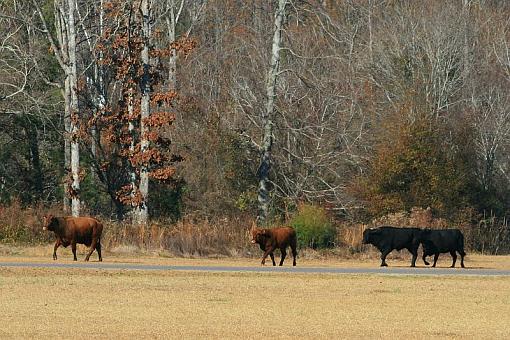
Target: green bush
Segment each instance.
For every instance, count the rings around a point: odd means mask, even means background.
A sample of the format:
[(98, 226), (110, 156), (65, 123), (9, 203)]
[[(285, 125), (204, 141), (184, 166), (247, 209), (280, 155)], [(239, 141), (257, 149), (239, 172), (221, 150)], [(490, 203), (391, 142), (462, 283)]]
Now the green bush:
[(299, 247), (310, 247), (314, 249), (321, 248), (333, 247), (336, 234), (336, 230), (327, 215), (325, 210), (321, 207), (310, 205), (299, 205), (297, 214), (293, 218), (290, 224), (296, 229)]

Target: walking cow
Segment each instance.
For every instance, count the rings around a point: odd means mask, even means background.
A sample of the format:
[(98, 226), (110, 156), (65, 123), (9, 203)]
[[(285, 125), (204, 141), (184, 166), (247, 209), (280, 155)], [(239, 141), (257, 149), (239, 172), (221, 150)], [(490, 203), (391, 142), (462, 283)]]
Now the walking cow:
[(97, 250), (99, 261), (102, 261), (101, 250), (101, 237), (103, 226), (97, 219), (90, 217), (56, 217), (51, 215), (43, 216), (43, 230), (53, 231), (56, 237), (56, 241), (54, 246), (53, 259), (57, 259), (56, 251), (60, 245), (66, 247), (71, 245), (74, 258), (74, 261), (77, 261), (76, 252), (76, 244), (84, 244), (90, 248), (86, 256), (85, 261), (89, 261), (90, 257), (95, 248)]
[(393, 250), (400, 250), (405, 248), (412, 254), (411, 267), (415, 267), (420, 241), (420, 235), (421, 229), (408, 227), (404, 228), (400, 228), (388, 226), (383, 226), (376, 228), (372, 228), (366, 229), (363, 233), (363, 244), (373, 244), (381, 253), (381, 266), (388, 266), (385, 260), (388, 254)]
[(251, 230), (252, 236), (251, 244), (257, 243), (264, 252), (261, 263), (263, 266), (267, 257), (269, 254), (273, 264), (273, 266), (276, 266), (273, 251), (280, 248), (281, 258), (279, 265), (282, 266), (286, 256), (286, 248), (290, 245), (293, 257), (293, 266), (296, 266), (297, 249), (296, 251), (297, 243), (296, 231), (291, 227), (279, 227), (281, 228), (265, 229), (254, 228)]
[(455, 267), (457, 256), (457, 251), (461, 257), (461, 267), (465, 269), (464, 262), (464, 258), (466, 254), (464, 251), (464, 237), (462, 233), (459, 229), (446, 229), (440, 230), (424, 229), (421, 234), (421, 241), (423, 248), (423, 260), (426, 265), (430, 265), (426, 260), (426, 256), (434, 255), (434, 261), (432, 267), (435, 267), (440, 253), (450, 252), (453, 261), (451, 267)]

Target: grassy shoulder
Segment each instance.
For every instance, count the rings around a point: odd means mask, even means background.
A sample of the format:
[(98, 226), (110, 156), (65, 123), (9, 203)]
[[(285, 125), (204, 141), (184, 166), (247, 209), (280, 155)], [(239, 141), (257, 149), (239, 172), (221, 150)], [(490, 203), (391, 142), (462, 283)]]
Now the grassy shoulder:
[(403, 276), (306, 274), (284, 273), (221, 273), (115, 270), (0, 268), (0, 318), (3, 322), (0, 331), (0, 338), (47, 338), (51, 337), (98, 338), (258, 338), (266, 337), (293, 338), (507, 338), (510, 334), (510, 277), (425, 277)]
[[(161, 250), (146, 251), (133, 247), (118, 248), (111, 251), (103, 250), (103, 260), (107, 262), (148, 264), (153, 265), (198, 265), (221, 266), (259, 266), (262, 253), (257, 246), (253, 246), (253, 251), (247, 256), (225, 256), (221, 255), (204, 257), (196, 256), (183, 257)], [(368, 247), (365, 252), (349, 255), (332, 251), (324, 251), (320, 252), (306, 249), (299, 252), (297, 266), (309, 267), (378, 267), (380, 263), (379, 254), (373, 247)], [(53, 262), (51, 256), (53, 249), (53, 244), (33, 246), (10, 246), (0, 244), (0, 262)], [(467, 268), (502, 269), (510, 270), (510, 255), (498, 255), (498, 256), (468, 253), (465, 262)], [(411, 256), (405, 249), (402, 252), (394, 251), (389, 255), (387, 261), (390, 267), (409, 267)], [(58, 251), (58, 262), (72, 262), (72, 255), (70, 247), (66, 248), (61, 247)], [(449, 267), (451, 263), (451, 255), (442, 253), (436, 266), (441, 267)], [(78, 261), (83, 261), (87, 249), (83, 246), (78, 244)], [(419, 256), (417, 263), (417, 267), (426, 267)], [(95, 251), (91, 257), (91, 261), (97, 261), (97, 254)], [(286, 258), (285, 266), (291, 265), (292, 259)], [(275, 255), (278, 262), (280, 254), (276, 250)]]

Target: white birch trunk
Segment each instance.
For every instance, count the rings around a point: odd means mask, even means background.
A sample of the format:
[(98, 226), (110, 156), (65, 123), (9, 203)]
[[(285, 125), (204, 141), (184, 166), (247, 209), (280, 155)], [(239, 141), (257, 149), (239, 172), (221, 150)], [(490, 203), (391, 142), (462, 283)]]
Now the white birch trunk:
[(70, 127), (71, 139), (70, 143), (71, 153), (71, 168), (72, 182), (71, 211), (73, 216), (79, 216), (80, 212), (80, 204), (79, 193), (80, 189), (79, 166), (79, 143), (77, 135), (78, 129), (78, 107), (77, 84), (76, 46), (76, 40), (75, 17), (74, 13), (76, 8), (76, 4), (75, 0), (68, 0), (69, 17), (67, 24), (69, 41), (68, 42), (69, 59), (67, 76), (69, 80), (70, 107), (69, 111), (70, 115)]
[[(169, 57), (168, 74), (168, 90), (176, 90), (176, 74), (177, 54), (175, 48), (172, 48), (171, 53)], [(168, 30), (168, 39), (170, 44), (175, 43), (175, 32), (176, 26), (175, 15), (173, 7), (172, 7), (170, 11), (170, 17), (166, 17), (166, 22)], [(173, 0), (171, 4), (173, 6)]]
[[(144, 69), (143, 73), (142, 84), (140, 128), (140, 134), (141, 154), (145, 153), (149, 147), (149, 142), (148, 138), (149, 128), (146, 122), (150, 115), (150, 77), (149, 70), (150, 66), (149, 61), (149, 50), (151, 30), (150, 16), (151, 0), (142, 0), (141, 6), (142, 16), (142, 32), (144, 44), (141, 54), (142, 61)], [(140, 167), (140, 175), (139, 190), (141, 197), (141, 201), (137, 209), (138, 223), (142, 225), (146, 225), (148, 220), (148, 208), (147, 203), (149, 192), (149, 171), (147, 164), (143, 163)]]
[[(69, 107), (70, 109), (70, 93), (69, 80), (66, 76), (64, 83), (63, 98), (64, 96), (64, 118), (63, 116), (65, 134), (64, 135), (64, 171), (66, 177), (71, 168), (71, 159), (70, 136), (71, 127)], [(64, 204), (63, 210), (67, 215), (71, 210), (71, 200), (68, 194), (68, 184), (65, 180), (64, 185), (63, 205)]]
[[(52, 44), (55, 55), (58, 57), (59, 63), (66, 76), (64, 80), (64, 85), (62, 89), (62, 95), (64, 99), (64, 111), (63, 116), (64, 130), (65, 132), (63, 137), (64, 141), (64, 176), (67, 176), (71, 168), (71, 158), (70, 137), (71, 133), (70, 108), (70, 92), (69, 77), (67, 77), (68, 71), (67, 67), (69, 58), (68, 53), (69, 49), (68, 42), (68, 35), (67, 26), (65, 20), (65, 7), (63, 2), (57, 2), (55, 10), (55, 25), (57, 40), (59, 44), (59, 48), (56, 47), (56, 44)], [(71, 210), (71, 200), (68, 191), (69, 182), (64, 181), (63, 188), (63, 210), (67, 215)], [(41, 12), (38, 8), (40, 17), (47, 30), (47, 27)], [(51, 43), (51, 36), (48, 31), (48, 36)]]
[[(180, 0), (178, 6), (175, 0), (167, 0), (167, 8), (168, 14), (165, 19), (168, 31), (168, 42), (171, 44), (175, 42), (176, 38), (176, 26), (180, 19), (181, 14), (185, 4), (185, 0)], [(176, 49), (172, 47), (170, 58), (169, 56), (168, 71), (168, 90), (175, 90), (177, 87), (176, 71), (177, 59), (178, 58)]]
[[(106, 97), (104, 85), (104, 67), (103, 62), (104, 56), (101, 48), (98, 53), (98, 59), (94, 66), (94, 71), (95, 79), (98, 84), (98, 95), (97, 102), (98, 112), (95, 113), (96, 119), (98, 115), (102, 114), (106, 104)], [(96, 125), (94, 124), (91, 129), (92, 140), (91, 151), (94, 158), (97, 158), (97, 154), (98, 136)], [(104, 0), (100, 0), (99, 19), (99, 37), (102, 37), (104, 32), (103, 30), (104, 24)]]
[[(131, 139), (129, 151), (131, 156), (135, 153), (136, 136), (135, 135), (135, 126), (132, 120), (134, 111), (134, 98), (133, 96), (134, 92), (134, 88), (129, 88), (128, 97), (128, 113), (130, 120), (128, 125), (128, 129)], [(131, 201), (131, 205), (133, 209), (134, 216), (132, 217), (136, 220), (138, 220), (138, 213), (136, 201), (136, 196), (138, 192), (138, 188), (136, 176), (135, 168), (132, 164), (129, 175), (131, 186), (131, 195), (130, 193)]]
[(259, 211), (258, 220), (259, 224), (266, 224), (268, 215), (270, 199), (269, 194), (269, 175), (271, 164), (271, 151), (273, 143), (273, 120), (274, 104), (276, 97), (276, 84), (278, 76), (280, 59), (281, 39), (282, 26), (287, 0), (279, 0), (274, 22), (275, 28), (272, 45), (271, 60), (268, 75), (266, 91), (266, 107), (262, 114), (263, 132), (263, 137), (261, 163), (259, 170), (259, 188), (258, 193)]

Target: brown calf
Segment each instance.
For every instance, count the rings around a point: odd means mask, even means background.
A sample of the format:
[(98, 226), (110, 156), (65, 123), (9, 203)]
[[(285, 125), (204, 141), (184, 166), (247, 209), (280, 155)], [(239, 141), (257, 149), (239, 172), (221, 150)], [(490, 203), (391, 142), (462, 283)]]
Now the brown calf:
[(273, 265), (276, 266), (273, 253), (276, 248), (280, 249), (281, 253), (281, 259), (279, 265), (282, 266), (286, 255), (286, 248), (290, 245), (293, 257), (293, 266), (296, 266), (296, 262), (297, 250), (296, 252), (297, 239), (295, 230), (291, 227), (279, 227), (281, 228), (265, 229), (254, 228), (251, 230), (252, 236), (251, 244), (257, 243), (264, 252), (261, 264), (265, 265), (266, 256), (270, 255)]
[(43, 217), (43, 230), (53, 231), (56, 237), (56, 241), (54, 246), (53, 259), (57, 260), (56, 250), (61, 245), (65, 247), (71, 245), (74, 258), (74, 261), (77, 261), (76, 252), (76, 244), (83, 244), (90, 247), (85, 259), (87, 262), (95, 248), (96, 249), (99, 257), (99, 261), (102, 261), (101, 250), (101, 244), (100, 242), (103, 226), (99, 221), (91, 217), (57, 217), (50, 215)]

